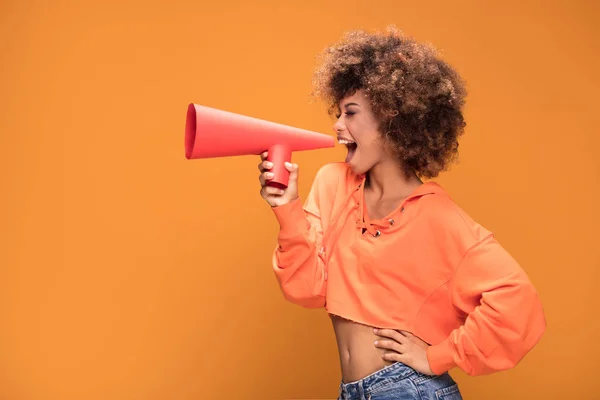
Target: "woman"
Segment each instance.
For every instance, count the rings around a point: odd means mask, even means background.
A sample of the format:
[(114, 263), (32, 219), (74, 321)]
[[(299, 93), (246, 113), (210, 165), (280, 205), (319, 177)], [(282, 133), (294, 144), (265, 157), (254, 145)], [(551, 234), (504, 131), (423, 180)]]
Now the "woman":
[(273, 253), (273, 268), (285, 298), (304, 307), (327, 309), (337, 338), (341, 367), (340, 399), (462, 399), (459, 388), (447, 372), (456, 366), (472, 376), (513, 368), (539, 340), (546, 327), (539, 297), (524, 271), (485, 228), (479, 225), (454, 203), (439, 184), (422, 180), (435, 177), (454, 160), (465, 124), (462, 111), (465, 95), (464, 85), (458, 74), (429, 47), (390, 29), (386, 34), (352, 32), (325, 51), (321, 67), (315, 73), (316, 94), (324, 97), (338, 114), (334, 127), (339, 142), (348, 148), (346, 160), (321, 167), (303, 204), (298, 193), (298, 165), (286, 164), (291, 176), (286, 190), (268, 186), (270, 164), (263, 153), (259, 165), (262, 193), (280, 223), (279, 244)]

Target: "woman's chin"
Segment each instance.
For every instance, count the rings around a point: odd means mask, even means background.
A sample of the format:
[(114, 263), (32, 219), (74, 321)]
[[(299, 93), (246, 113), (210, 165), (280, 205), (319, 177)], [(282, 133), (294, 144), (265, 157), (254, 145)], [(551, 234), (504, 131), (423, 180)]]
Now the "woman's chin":
[(358, 175), (362, 175), (366, 173), (365, 169), (358, 164), (359, 163), (354, 162), (354, 160), (349, 160), (351, 161), (346, 161), (346, 163), (351, 170), (352, 170), (354, 174)]
[(358, 153), (358, 149), (356, 148), (349, 148), (344, 162), (345, 162), (356, 175), (361, 175), (367, 172), (364, 167), (360, 162), (360, 158)]

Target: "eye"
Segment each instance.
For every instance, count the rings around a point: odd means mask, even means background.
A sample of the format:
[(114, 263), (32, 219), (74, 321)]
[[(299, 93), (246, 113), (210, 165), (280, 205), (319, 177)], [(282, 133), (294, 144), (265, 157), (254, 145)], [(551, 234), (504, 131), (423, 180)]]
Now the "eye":
[[(345, 115), (349, 117), (355, 114), (356, 113), (351, 111), (348, 111), (344, 112), (344, 114)], [(338, 119), (341, 117), (341, 113), (338, 112), (338, 114), (337, 112), (335, 116), (337, 120)]]

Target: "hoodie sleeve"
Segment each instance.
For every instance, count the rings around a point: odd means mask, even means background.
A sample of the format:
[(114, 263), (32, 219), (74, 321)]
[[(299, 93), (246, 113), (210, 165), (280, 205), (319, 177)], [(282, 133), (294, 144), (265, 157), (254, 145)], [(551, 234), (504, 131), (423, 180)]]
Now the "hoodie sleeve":
[(430, 366), (436, 375), (457, 367), (472, 376), (487, 374), (515, 367), (537, 343), (546, 329), (546, 321), (540, 300), (536, 291), (525, 273), (511, 256), (501, 246), (491, 234), (469, 250), (458, 267), (452, 285), (452, 303), (467, 315), (463, 325), (456, 329), (441, 343), (431, 346), (427, 349)]
[(272, 261), (274, 272), (285, 299), (295, 304), (308, 308), (320, 308), (325, 306), (326, 283), (327, 279), (324, 258), (322, 251), (323, 232), (322, 209), (332, 206), (333, 200), (325, 198), (326, 204), (323, 208), (320, 202), (324, 201), (325, 193), (323, 179), (324, 169), (318, 172), (304, 205), (297, 199), (285, 205), (272, 208), (280, 225), (280, 229), (278, 237), (278, 245), (274, 251)]

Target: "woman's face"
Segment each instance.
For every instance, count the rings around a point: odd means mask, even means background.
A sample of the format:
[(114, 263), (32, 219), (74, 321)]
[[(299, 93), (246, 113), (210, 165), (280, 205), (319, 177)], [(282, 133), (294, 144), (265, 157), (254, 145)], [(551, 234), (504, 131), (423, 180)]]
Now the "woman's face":
[(345, 145), (348, 149), (347, 157), (345, 161), (352, 169), (358, 175), (364, 174), (385, 157), (383, 140), (379, 131), (378, 123), (372, 111), (368, 100), (363, 91), (359, 90), (353, 94), (342, 99), (338, 105), (339, 109), (339, 113), (333, 127), (336, 132), (339, 143)]

